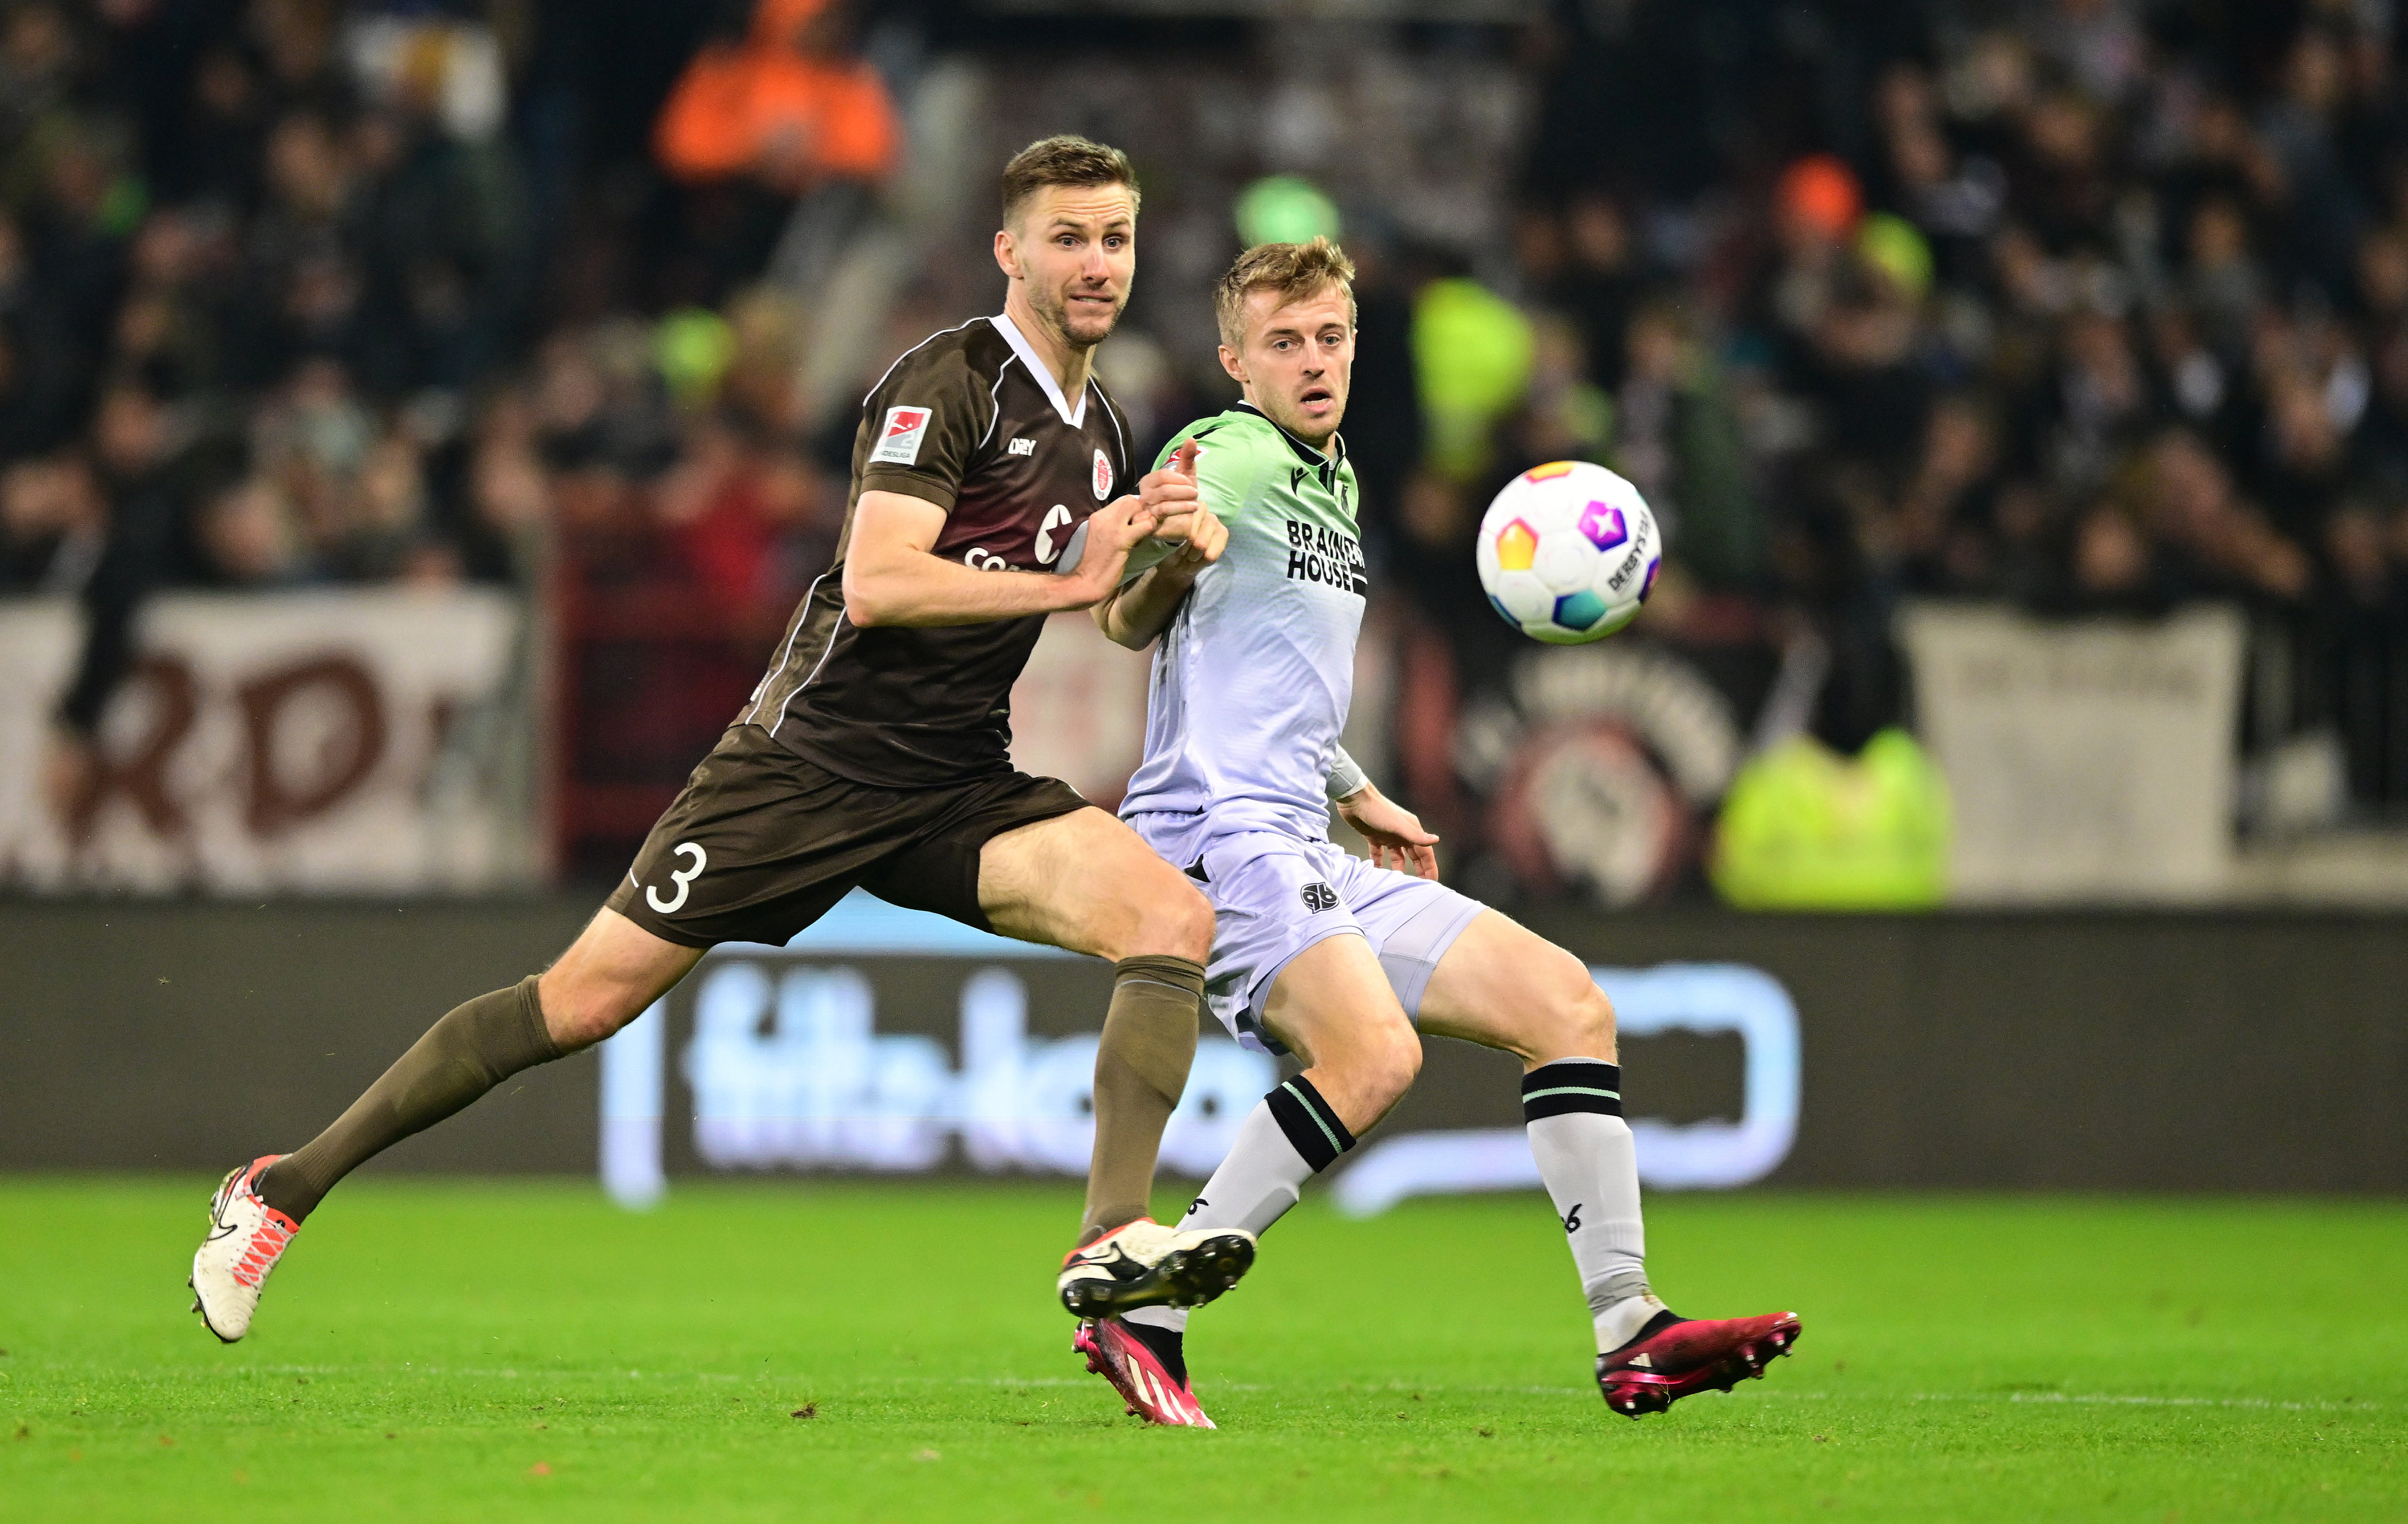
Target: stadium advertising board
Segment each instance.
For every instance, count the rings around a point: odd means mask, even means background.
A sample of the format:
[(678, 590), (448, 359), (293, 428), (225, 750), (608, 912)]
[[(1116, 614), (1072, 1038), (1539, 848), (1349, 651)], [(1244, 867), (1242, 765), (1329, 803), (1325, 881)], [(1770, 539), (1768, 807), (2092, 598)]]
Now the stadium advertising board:
[[(658, 1199), (671, 1171), (853, 1170), (906, 1175), (944, 1168), (1083, 1175), (1093, 1140), (1092, 1082), (1103, 984), (1095, 963), (1002, 940), (857, 893), (783, 948), (732, 944), (713, 950), (681, 987), (601, 1049), (601, 1176), (614, 1198), (636, 1206)], [(1739, 1118), (1684, 1122), (1633, 1116), (1642, 1178), (1662, 1187), (1747, 1185), (1777, 1169), (1796, 1134), (1800, 1077), (1797, 1012), (1776, 979), (1743, 966), (1596, 970), (1619, 1010), (1626, 1040), (1678, 1032), (1737, 1036), (1743, 1071)], [(1487, 1108), (1503, 1125), (1478, 1127), (1385, 1126), (1340, 1171), (1334, 1198), (1342, 1209), (1368, 1215), (1412, 1195), (1539, 1186), (1509, 1074)], [(1244, 1116), (1282, 1072), (1269, 1053), (1216, 1033), (1201, 1038), (1187, 1089), (1162, 1141), (1165, 1172), (1200, 1178), (1220, 1162)], [(1465, 1049), (1450, 1045), (1429, 1066), (1434, 1079)]]
[(517, 600), (494, 591), (392, 589), (241, 595), (179, 594), (161, 596), (143, 610), (136, 665), (103, 719), (94, 786), (81, 806), (62, 810), (44, 787), (50, 717), (79, 654), (82, 619), (65, 599), (0, 602), (0, 887), (43, 890), (250, 893), (280, 890), (378, 892), (486, 890), (527, 882), (538, 858), (530, 848), (524, 695), (513, 681), (521, 620)]
[[(2407, 1029), (2397, 1012), (2408, 977), (2408, 923), (2396, 916), (2118, 910), (1856, 917), (1670, 911), (1609, 917), (1557, 909), (1526, 919), (1599, 970), (1621, 1012), (1626, 1102), (1655, 1188), (1760, 1183), (1776, 1187), (2408, 1192)], [(617, 1189), (634, 1198), (686, 1179), (940, 1172), (957, 1178), (1067, 1178), (1086, 1146), (1085, 1084), (1111, 977), (1100, 961), (1047, 955), (855, 902), (815, 944), (729, 950), (706, 962), (652, 1020), (601, 1048), (537, 1069), (369, 1164), (367, 1172), (592, 1175), (600, 1144)], [(0, 900), (0, 1169), (216, 1171), (313, 1135), (448, 1007), (542, 967), (594, 913), (589, 897), (425, 901)], [(1419, 1081), (1318, 1194), (1360, 1210), (1444, 1189), (1500, 1188), (1526, 1179), (1514, 1059), (1432, 1039)], [(1167, 1155), (1173, 1169), (1199, 1173), (1218, 1152), (1227, 1118), (1268, 1087), (1268, 1061), (1212, 1035)], [(231, 1050), (243, 1054), (243, 1086), (202, 1084)]]

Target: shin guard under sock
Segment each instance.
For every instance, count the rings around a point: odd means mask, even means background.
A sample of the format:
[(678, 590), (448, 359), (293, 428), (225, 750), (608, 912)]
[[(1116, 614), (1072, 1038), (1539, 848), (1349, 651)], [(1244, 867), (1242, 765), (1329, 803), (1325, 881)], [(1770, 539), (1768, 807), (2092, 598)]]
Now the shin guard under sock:
[(1624, 1324), (1641, 1325), (1662, 1306), (1651, 1297), (1644, 1273), (1644, 1241), (1633, 1137), (1622, 1116), (1619, 1066), (1593, 1059), (1569, 1058), (1542, 1065), (1524, 1075), (1523, 1095), (1526, 1127), (1533, 1155), (1563, 1226), (1596, 1322), (1600, 1349), (1616, 1347), (1630, 1336)]
[[(1240, 1228), (1259, 1236), (1298, 1201), (1303, 1183), (1354, 1147), (1355, 1139), (1309, 1079), (1300, 1075), (1270, 1091), (1245, 1118), (1231, 1149), (1178, 1226), (1186, 1230)], [(1132, 1311), (1125, 1317), (1175, 1331), (1184, 1329), (1188, 1310), (1154, 1307)]]
[(1162, 1132), (1185, 1087), (1196, 1048), (1205, 970), (1193, 961), (1169, 955), (1145, 955), (1122, 960), (1114, 966), (1115, 983), (1097, 1053), (1093, 1093), (1096, 1128), (1081, 1244), (1147, 1214)]

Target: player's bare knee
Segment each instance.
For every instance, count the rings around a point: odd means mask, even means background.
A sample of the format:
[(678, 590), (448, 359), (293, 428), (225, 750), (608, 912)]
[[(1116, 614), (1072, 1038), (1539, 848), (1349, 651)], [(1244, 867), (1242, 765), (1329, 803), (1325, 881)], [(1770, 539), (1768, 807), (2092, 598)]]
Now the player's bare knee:
[(1562, 948), (1550, 948), (1550, 956), (1532, 974), (1537, 986), (1529, 1004), (1531, 1029), (1526, 1033), (1520, 1055), (1527, 1061), (1540, 1062), (1572, 1057), (1615, 1061), (1615, 1016), (1610, 1001), (1581, 961)]
[(1417, 1034), (1407, 1025), (1384, 1025), (1378, 1029), (1378, 1038), (1368, 1046), (1364, 1061), (1363, 1086), (1378, 1097), (1383, 1109), (1396, 1102), (1412, 1087), (1418, 1075), (1424, 1053)]
[(542, 976), (537, 990), (548, 1032), (564, 1050), (581, 1048), (603, 1041), (631, 1021), (640, 1009), (630, 1001), (625, 991), (610, 982), (567, 974), (556, 966)]
[(1194, 886), (1176, 875), (1165, 874), (1140, 904), (1138, 922), (1125, 956), (1160, 955), (1182, 957), (1202, 964), (1208, 960), (1215, 919), (1211, 904)]
[(1215, 914), (1210, 901), (1198, 890), (1182, 881), (1177, 897), (1178, 918), (1177, 932), (1184, 955), (1200, 963), (1208, 961), (1215, 929)]
[(1566, 1050), (1558, 1056), (1591, 1058), (1612, 1062), (1616, 1059), (1615, 1015), (1610, 1000), (1597, 984), (1584, 964), (1569, 953), (1560, 953), (1549, 981), (1555, 997), (1549, 1006), (1559, 1012), (1562, 1030), (1557, 1041)]
[(1613, 1062), (1616, 1058), (1616, 1037), (1615, 1016), (1609, 998), (1584, 973), (1584, 976), (1570, 1018), (1571, 1035), (1577, 1050), (1570, 1056), (1589, 1057)]

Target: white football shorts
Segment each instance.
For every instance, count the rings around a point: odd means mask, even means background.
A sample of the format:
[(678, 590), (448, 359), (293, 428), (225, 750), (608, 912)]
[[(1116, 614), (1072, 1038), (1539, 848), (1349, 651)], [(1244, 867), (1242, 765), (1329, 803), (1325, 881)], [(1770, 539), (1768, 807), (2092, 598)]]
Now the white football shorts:
[(1351, 933), (1363, 936), (1378, 958), (1406, 1015), (1416, 1019), (1428, 979), (1445, 952), (1484, 906), (1439, 882), (1375, 866), (1332, 844), (1272, 832), (1245, 832), (1213, 838), (1189, 871), (1215, 909), (1216, 928), (1206, 976), (1206, 1004), (1241, 1045), (1276, 1053), (1286, 1051), (1262, 1026), (1262, 1010), (1278, 974), (1298, 954), (1329, 936)]

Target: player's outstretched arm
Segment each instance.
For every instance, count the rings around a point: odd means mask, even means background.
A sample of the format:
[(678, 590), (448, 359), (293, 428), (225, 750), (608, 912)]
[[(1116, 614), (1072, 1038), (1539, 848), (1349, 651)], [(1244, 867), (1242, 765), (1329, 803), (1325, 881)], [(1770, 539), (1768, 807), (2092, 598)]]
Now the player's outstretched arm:
[(864, 491), (855, 506), (842, 579), (847, 620), (857, 627), (892, 626), (924, 627), (968, 624), (1093, 606), (1116, 588), (1131, 548), (1154, 530), (1155, 517), (1133, 495), (1107, 505), (1093, 514), (1081, 563), (1067, 575), (977, 569), (931, 553), (946, 521), (946, 511), (932, 502), (892, 491)]

